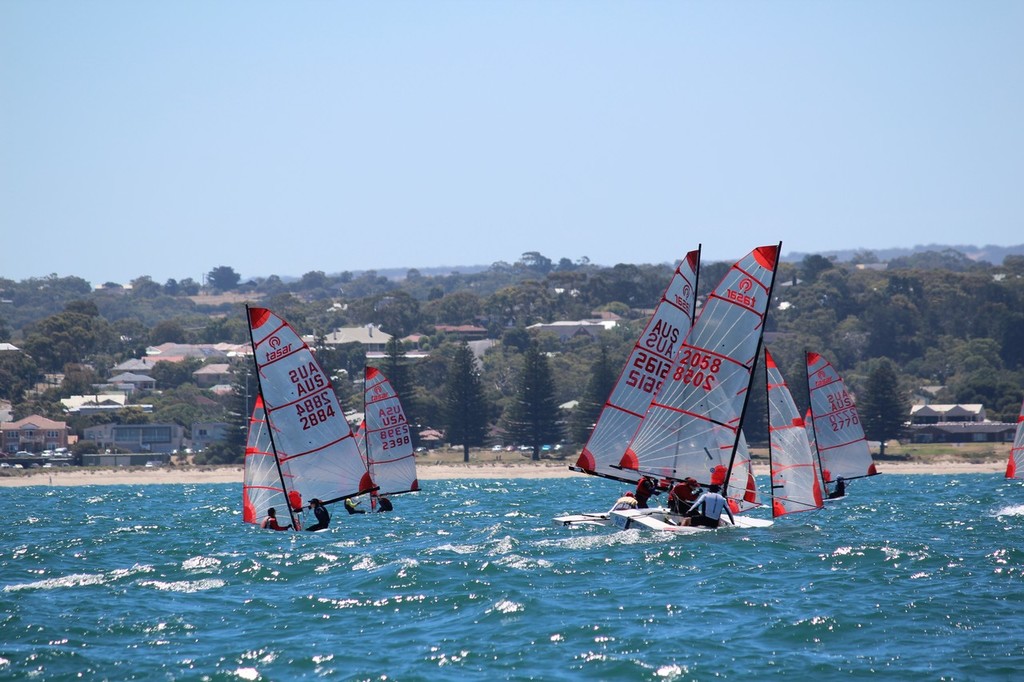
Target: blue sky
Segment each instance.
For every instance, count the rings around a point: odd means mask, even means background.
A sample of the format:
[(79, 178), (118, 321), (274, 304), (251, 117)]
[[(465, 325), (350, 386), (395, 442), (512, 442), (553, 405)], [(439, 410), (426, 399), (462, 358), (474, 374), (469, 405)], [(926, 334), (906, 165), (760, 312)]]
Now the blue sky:
[(671, 262), (701, 242), (707, 259), (727, 260), (781, 239), (785, 253), (940, 244), (1019, 244), (1024, 237), (1024, 2), (869, 1), (743, 2), (456, 1), (412, 2), (3, 0), (0, 4), (0, 225), (4, 254), (0, 277), (79, 275), (93, 282), (200, 277), (218, 265), (230, 265), (244, 276), (514, 262), (526, 251), (602, 264)]

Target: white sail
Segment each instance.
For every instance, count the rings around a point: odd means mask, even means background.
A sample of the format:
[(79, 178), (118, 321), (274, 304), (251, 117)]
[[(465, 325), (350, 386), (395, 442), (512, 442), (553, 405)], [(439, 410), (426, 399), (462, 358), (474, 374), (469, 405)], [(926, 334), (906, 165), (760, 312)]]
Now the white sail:
[(1007, 465), (1006, 474), (1006, 478), (1024, 478), (1024, 404), (1022, 404), (1020, 415), (1019, 415), (1014, 439)]
[(773, 516), (778, 517), (786, 514), (817, 509), (824, 505), (816, 454), (812, 449), (805, 424), (780, 371), (767, 348), (764, 352), (766, 367), (769, 420), (770, 462)]
[(314, 357), (307, 345), (291, 326), (266, 308), (248, 308), (251, 338), (260, 389), (278, 460), (288, 473), (285, 483), (292, 509), (316, 497), (326, 504), (371, 490), (374, 486), (328, 377)]
[(372, 480), (379, 488), (377, 495), (404, 493), (419, 490), (414, 452), (410, 431), (402, 405), (389, 380), (375, 367), (367, 367), (365, 371), (364, 392), (365, 431), (364, 438), (365, 452)]
[(877, 474), (853, 398), (847, 390), (844, 382), (831, 364), (816, 352), (806, 352), (807, 376), (814, 440), (817, 450), (822, 477), (825, 483), (830, 483), (840, 477), (847, 479), (869, 476)]
[(657, 392), (668, 375), (677, 352), (690, 329), (695, 309), (697, 277), (699, 265), (699, 249), (689, 252), (678, 265), (650, 320), (637, 340), (616, 384), (603, 407), (593, 430), (576, 463), (574, 470), (636, 483), (640, 476), (634, 471), (623, 471), (617, 467), (632, 437)]
[(623, 468), (674, 480), (691, 477), (704, 484), (726, 485), (729, 498), (737, 507), (748, 493), (748, 482), (732, 481), (729, 468), (739, 447), (742, 422), (768, 309), (778, 261), (779, 246), (764, 246), (756, 249), (733, 265), (710, 296), (685, 341), (662, 388), (656, 396), (620, 463)]
[(243, 473), (243, 519), (245, 523), (259, 524), (266, 515), (268, 509), (272, 507), (282, 514), (279, 518), (282, 523), (286, 523), (284, 514), (289, 510), (281, 471), (274, 453), (262, 399), (258, 395), (249, 421)]

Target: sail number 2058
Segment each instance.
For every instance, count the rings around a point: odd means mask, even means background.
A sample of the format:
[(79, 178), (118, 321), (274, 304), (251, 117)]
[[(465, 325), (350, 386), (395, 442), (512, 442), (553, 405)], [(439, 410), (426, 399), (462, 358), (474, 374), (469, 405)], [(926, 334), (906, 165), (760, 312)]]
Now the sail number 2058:
[(709, 391), (714, 387), (717, 373), (721, 370), (722, 359), (707, 353), (703, 353), (692, 348), (683, 348), (677, 366), (673, 375), (673, 379)]
[(295, 404), (296, 413), (300, 420), (303, 431), (323, 423), (329, 418), (336, 415), (329, 392), (325, 390)]

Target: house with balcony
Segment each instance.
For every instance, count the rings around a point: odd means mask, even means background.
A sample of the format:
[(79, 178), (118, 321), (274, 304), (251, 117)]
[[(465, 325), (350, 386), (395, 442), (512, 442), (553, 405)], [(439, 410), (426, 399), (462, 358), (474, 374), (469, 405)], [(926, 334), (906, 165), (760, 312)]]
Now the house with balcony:
[(176, 450), (183, 449), (185, 440), (184, 428), (179, 425), (171, 423), (125, 424), (110, 423), (85, 428), (83, 434), (84, 440), (95, 442), (101, 450), (117, 448), (128, 452), (147, 453), (170, 453)]
[(983, 404), (918, 404), (911, 407), (908, 431), (911, 441), (915, 443), (1012, 443), (1016, 429), (1016, 423), (991, 422), (987, 418)]
[(9, 454), (25, 451), (35, 453), (67, 447), (69, 440), (69, 429), (65, 422), (52, 420), (38, 415), (31, 415), (20, 420), (0, 423), (0, 440), (3, 452)]

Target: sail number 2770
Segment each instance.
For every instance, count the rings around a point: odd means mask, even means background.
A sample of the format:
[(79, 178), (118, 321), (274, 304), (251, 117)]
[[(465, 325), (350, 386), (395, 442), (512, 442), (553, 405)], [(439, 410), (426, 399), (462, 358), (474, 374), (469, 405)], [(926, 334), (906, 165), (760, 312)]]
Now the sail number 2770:
[(714, 387), (717, 373), (721, 370), (722, 359), (707, 353), (703, 353), (692, 348), (684, 348), (681, 352), (677, 366), (673, 375), (673, 379), (709, 391)]
[(336, 415), (329, 391), (325, 390), (295, 404), (296, 413), (300, 420), (303, 431), (323, 423), (329, 418)]

